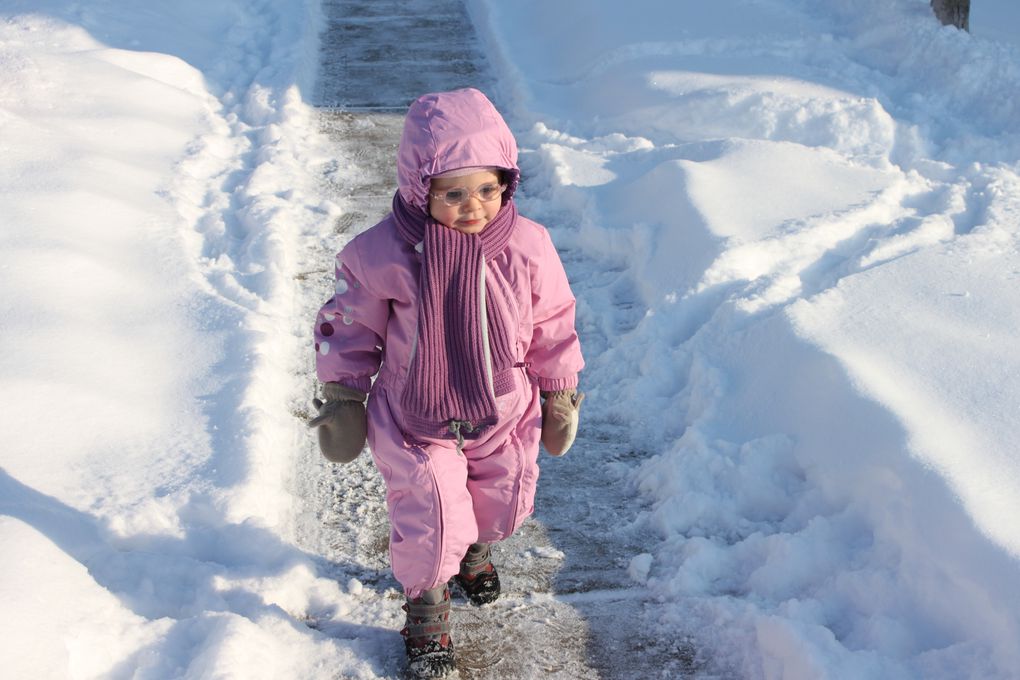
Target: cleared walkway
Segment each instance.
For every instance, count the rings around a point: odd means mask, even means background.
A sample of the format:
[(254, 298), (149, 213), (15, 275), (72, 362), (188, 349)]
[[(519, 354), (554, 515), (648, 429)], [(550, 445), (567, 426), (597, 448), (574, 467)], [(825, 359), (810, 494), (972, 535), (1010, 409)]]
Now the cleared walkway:
[[(476, 608), (457, 601), (453, 617), (461, 678), (590, 678), (707, 677), (690, 644), (661, 632), (653, 599), (627, 575), (630, 558), (644, 550), (639, 510), (619, 481), (621, 467), (633, 464), (636, 457), (612, 425), (588, 422), (571, 454), (560, 460), (543, 453), (536, 513), (512, 539), (495, 547), (494, 556), (503, 577), (505, 596), (492, 605)], [(329, 26), (324, 35), (319, 93), (322, 125), (335, 146), (334, 161), (323, 181), (323, 192), (344, 210), (310, 261), (304, 285), (308, 319), (332, 290), (333, 257), (343, 234), (357, 233), (387, 214), (396, 185), (394, 159), (406, 106), (421, 93), (472, 86), (491, 94), (491, 73), (464, 7), (457, 0), (325, 0)], [(386, 553), (388, 536), (383, 483), (367, 455), (346, 468), (326, 464), (308, 451), (309, 467), (301, 472), (306, 500), (309, 547), (328, 558), (338, 580), (369, 592), (365, 612), (352, 613), (352, 626), (309, 622), (328, 634), (349, 637), (371, 622), (376, 628), (377, 642), (366, 645), (366, 653), (379, 654), (380, 677), (404, 677), (402, 644), (397, 631), (402, 623), (400, 586), (391, 577)]]

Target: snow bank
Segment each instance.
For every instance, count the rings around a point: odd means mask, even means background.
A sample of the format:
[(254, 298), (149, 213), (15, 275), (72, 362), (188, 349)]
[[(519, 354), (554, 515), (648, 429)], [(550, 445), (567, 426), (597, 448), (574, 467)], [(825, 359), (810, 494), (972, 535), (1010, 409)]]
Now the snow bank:
[(924, 2), (720, 2), (710, 8), (642, 1), (590, 10), (582, 2), (475, 2), (472, 7), (496, 63), (509, 74), (498, 94), (526, 148), (523, 210), (552, 226), (580, 300), (579, 319), (590, 365), (584, 376), (589, 422), (619, 424), (648, 456), (631, 477), (662, 543), (630, 562), (635, 579), (662, 593), (667, 606), (649, 623), (695, 634), (723, 667), (747, 678), (1011, 678), (1020, 670), (1020, 462), (1018, 317), (1018, 204), (1020, 55), (1015, 46), (940, 27)]
[(318, 577), (321, 565), (292, 545), (292, 454), (308, 436), (290, 410), (302, 348), (295, 322), (296, 241), (300, 232), (318, 227), (332, 206), (318, 204), (317, 168), (322, 164), (315, 114), (303, 100), (315, 76), (319, 20), (317, 2), (237, 2), (82, 3), (58, 0), (0, 2), (0, 208), (5, 220), (0, 242), (0, 404), (4, 448), (0, 458), (0, 579), (5, 611), (0, 619), (0, 644), (10, 677), (331, 677), (339, 668), (353, 676), (370, 672), (350, 647), (305, 625), (315, 613), (355, 602), (331, 580)]
[[(972, 36), (936, 25), (924, 0), (837, 2), (727, 0), (710, 4), (473, 1), (470, 8), (501, 74), (498, 97), (524, 144), (524, 211), (550, 225), (574, 281), (589, 367), (585, 374), (587, 422), (629, 434), (643, 461), (628, 476), (649, 528), (662, 540), (627, 559), (629, 575), (663, 599), (644, 625), (696, 639), (713, 664), (732, 676), (777, 678), (1011, 678), (1020, 670), (1020, 478), (1016, 349), (1020, 140), (1017, 45), (983, 38), (981, 26), (1003, 29), (1016, 11), (1003, 0), (976, 2)], [(398, 612), (382, 587), (324, 577), (333, 566), (294, 547), (293, 455), (308, 439), (293, 409), (302, 386), (298, 249), (338, 208), (320, 199), (321, 145), (304, 93), (311, 92), (320, 18), (314, 1), (148, 2), (0, 1), (0, 319), (0, 422), (6, 443), (0, 457), (1, 651), (16, 677), (376, 677), (394, 672)]]

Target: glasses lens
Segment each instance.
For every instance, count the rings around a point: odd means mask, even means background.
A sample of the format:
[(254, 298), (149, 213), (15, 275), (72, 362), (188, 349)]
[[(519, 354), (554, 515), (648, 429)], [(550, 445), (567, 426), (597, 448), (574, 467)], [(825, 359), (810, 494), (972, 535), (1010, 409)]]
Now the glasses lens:
[(477, 194), (482, 202), (487, 202), (493, 200), (499, 196), (502, 192), (501, 188), (498, 184), (490, 183), (482, 186), (477, 189)]
[(461, 204), (467, 199), (468, 193), (466, 189), (462, 188), (457, 188), (446, 191), (443, 195), (444, 202), (448, 205), (452, 206)]

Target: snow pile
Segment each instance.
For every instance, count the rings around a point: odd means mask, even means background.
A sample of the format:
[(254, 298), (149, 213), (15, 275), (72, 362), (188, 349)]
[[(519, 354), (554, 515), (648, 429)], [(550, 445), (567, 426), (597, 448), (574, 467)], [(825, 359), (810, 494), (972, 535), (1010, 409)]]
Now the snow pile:
[(5, 603), (0, 628), (6, 677), (287, 677), (366, 667), (347, 646), (320, 635), (302, 622), (311, 612), (351, 601), (332, 580), (319, 578), (316, 560), (290, 545), (292, 452), (308, 435), (288, 410), (300, 347), (292, 328), (296, 234), (327, 219), (318, 197), (316, 115), (302, 100), (315, 75), (319, 18), (317, 3), (155, 2), (0, 2), (0, 211), (3, 215), (0, 274), (0, 421), (5, 443), (0, 458), (0, 598)]
[[(523, 212), (551, 226), (575, 285), (586, 354), (587, 423), (628, 434), (642, 461), (628, 476), (644, 522), (662, 540), (623, 560), (629, 576), (662, 599), (642, 628), (696, 638), (700, 653), (734, 676), (754, 678), (1012, 678), (1020, 674), (1020, 394), (1018, 221), (1020, 217), (1020, 54), (1009, 0), (975, 2), (972, 36), (936, 25), (925, 0), (724, 0), (702, 3), (473, 0), (468, 6), (501, 76), (496, 96), (525, 146)], [(309, 106), (321, 19), (317, 2), (4, 0), (0, 2), (0, 314), (0, 424), (6, 440), (0, 459), (0, 645), (10, 677), (380, 677), (396, 669), (398, 612), (384, 586), (328, 577), (333, 566), (296, 548), (295, 470), (310, 441), (300, 421), (308, 319), (301, 318), (301, 253), (339, 210), (321, 197), (320, 176), (351, 171), (326, 161)]]
[[(1016, 677), (1020, 669), (1020, 392), (1018, 219), (1020, 215), (1020, 54), (1016, 47), (938, 26), (925, 2), (717, 2), (708, 7), (646, 1), (586, 10), (587, 2), (474, 3), (496, 63), (510, 74), (500, 92), (526, 147), (525, 211), (552, 225), (581, 301), (589, 420), (620, 423), (649, 455), (632, 479), (663, 542), (647, 555), (633, 555), (631, 574), (667, 599), (655, 623), (694, 633), (743, 676), (793, 678)], [(974, 12), (991, 11), (1008, 3), (980, 3)]]

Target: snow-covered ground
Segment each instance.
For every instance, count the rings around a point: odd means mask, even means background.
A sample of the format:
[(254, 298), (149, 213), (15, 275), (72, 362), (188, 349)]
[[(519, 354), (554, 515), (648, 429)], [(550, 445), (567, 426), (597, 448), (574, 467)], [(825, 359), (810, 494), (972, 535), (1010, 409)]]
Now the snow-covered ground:
[[(1013, 0), (976, 1), (970, 35), (937, 25), (925, 0), (721, 0), (705, 3), (472, 0), (467, 6), (495, 72), (493, 95), (518, 134), (526, 179), (521, 212), (549, 224), (574, 283), (587, 358), (585, 418), (626, 435), (640, 462), (615, 468), (657, 539), (628, 558), (634, 584), (659, 595), (655, 617), (666, 635), (692, 633), (703, 653), (746, 678), (1017, 678), (1020, 672), (1020, 293), (1020, 28)], [(323, 556), (307, 549), (298, 529), (317, 513), (299, 493), (299, 462), (310, 445), (299, 406), (307, 393), (307, 301), (300, 299), (303, 249), (342, 216), (342, 206), (324, 196), (322, 176), (331, 167), (312, 101), (322, 14), (316, 0), (153, 1), (0, 0), (0, 432), (0, 647), (4, 678), (381, 677), (392, 665), (360, 626), (338, 626), (352, 609), (390, 608), (355, 582), (336, 582)]]
[(695, 620), (722, 649), (745, 650), (741, 665), (750, 677), (1020, 677), (1020, 358), (1015, 339), (1020, 323), (1019, 59), (1017, 48), (937, 26), (922, 2), (810, 2), (723, 2), (708, 10), (651, 2), (620, 3), (586, 15), (581, 3), (536, 2), (491, 5), (484, 17), (509, 77), (502, 81), (525, 145), (534, 149), (528, 170), (545, 180), (530, 209), (564, 215), (557, 245), (618, 273), (605, 286), (584, 290), (581, 320), (590, 342), (589, 418), (619, 419), (651, 455), (633, 479), (663, 540), (639, 564), (650, 588), (662, 591), (665, 616)]

